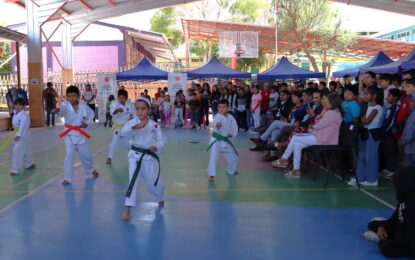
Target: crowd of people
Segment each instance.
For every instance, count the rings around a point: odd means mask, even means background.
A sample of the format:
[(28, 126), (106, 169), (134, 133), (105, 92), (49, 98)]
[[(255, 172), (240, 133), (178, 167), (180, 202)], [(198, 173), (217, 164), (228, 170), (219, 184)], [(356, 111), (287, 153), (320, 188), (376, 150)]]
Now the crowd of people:
[[(301, 177), (301, 157), (303, 148), (313, 145), (331, 145), (339, 143), (339, 133), (341, 125), (351, 123), (360, 128), (356, 165), (357, 180), (353, 177), (347, 184), (356, 185), (357, 181), (364, 186), (377, 186), (379, 173), (391, 177), (396, 170), (402, 166), (414, 166), (415, 142), (415, 113), (413, 113), (415, 96), (415, 71), (406, 71), (402, 75), (378, 74), (368, 71), (355, 79), (356, 83), (352, 85), (352, 78), (346, 74), (342, 82), (331, 81), (328, 85), (324, 82), (315, 83), (310, 81), (305, 88), (303, 83), (290, 86), (284, 83), (276, 83), (272, 88), (277, 88), (278, 98), (276, 104), (272, 109), (271, 100), (268, 100), (268, 110), (261, 108), (262, 119), (261, 127), (254, 129), (259, 132), (259, 137), (250, 139), (256, 144), (251, 151), (269, 151), (263, 158), (263, 162), (271, 162), (274, 167), (288, 169), (285, 177), (296, 178)], [(268, 95), (269, 87), (265, 85), (261, 91), (263, 97)]]

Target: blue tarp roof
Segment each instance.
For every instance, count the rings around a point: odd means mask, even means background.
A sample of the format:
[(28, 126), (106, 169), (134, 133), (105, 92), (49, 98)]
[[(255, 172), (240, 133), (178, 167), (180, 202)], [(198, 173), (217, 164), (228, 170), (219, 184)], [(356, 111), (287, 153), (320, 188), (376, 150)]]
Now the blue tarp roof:
[(303, 69), (293, 64), (284, 56), (283, 56), (278, 63), (274, 65), (270, 68), (262, 73), (258, 74), (257, 79), (260, 80), (264, 80), (287, 79), (293, 79), (314, 78), (318, 78), (325, 77), (325, 73), (319, 72), (315, 72)]
[(402, 65), (407, 63), (405, 62), (408, 62), (415, 61), (415, 48), (411, 50), (411, 52), (399, 60), (382, 66), (373, 67), (369, 68), (362, 69), (361, 72), (374, 71), (372, 72), (379, 73), (388, 73), (392, 74), (401, 72), (402, 66)]
[(333, 76), (338, 77), (342, 77), (346, 75), (351, 75), (349, 76), (356, 77), (360, 73), (361, 69), (385, 65), (393, 62), (393, 60), (388, 57), (383, 51), (380, 51), (379, 53), (368, 62), (355, 68), (339, 71), (333, 73)]
[(168, 72), (162, 70), (158, 68), (151, 64), (151, 63), (148, 59), (144, 57), (141, 61), (136, 67), (126, 71), (122, 72), (116, 74), (116, 79), (119, 80), (167, 80), (168, 76)]
[(202, 66), (194, 70), (190, 71), (187, 72), (188, 78), (251, 78), (251, 74), (249, 73), (242, 72), (231, 68), (223, 64), (215, 57), (213, 57), (209, 62)]

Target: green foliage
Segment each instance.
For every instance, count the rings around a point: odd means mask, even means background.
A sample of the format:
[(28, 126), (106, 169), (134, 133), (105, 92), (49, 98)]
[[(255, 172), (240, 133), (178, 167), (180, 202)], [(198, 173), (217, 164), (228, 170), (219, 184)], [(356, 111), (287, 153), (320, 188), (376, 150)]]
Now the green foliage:
[(344, 50), (355, 42), (355, 34), (349, 32), (341, 28), (342, 21), (337, 10), (334, 9), (328, 0), (279, 0), (279, 9), (278, 24), (280, 28), (289, 33), (288, 38), (291, 38), (293, 42), (300, 42), (302, 46), (296, 46), (292, 48), (291, 52), (304, 51), (315, 71), (319, 70), (316, 60), (316, 58), (320, 58), (323, 70), (327, 75), (334, 61), (329, 58)]
[(191, 53), (203, 58), (203, 61), (206, 62), (212, 58), (214, 56), (218, 56), (219, 54), (219, 47), (218, 42), (212, 41), (206, 41), (196, 40), (190, 42), (190, 51)]
[(181, 44), (184, 42), (183, 32), (176, 27), (176, 9), (173, 7), (169, 7), (158, 10), (155, 14), (150, 22), (152, 32), (153, 31), (165, 34), (165, 35), (170, 42), (173, 48), (177, 48)]
[[(2, 49), (0, 59), (0, 65), (2, 65), (5, 61), (9, 59), (12, 54), (11, 51), (11, 47), (9, 43), (0, 43), (0, 48)], [(0, 74), (6, 73), (7, 74), (11, 72), (12, 70), (12, 62), (11, 60), (5, 64), (1, 67), (0, 68)]]
[(234, 1), (228, 1), (225, 3), (225, 7), (228, 8), (228, 12), (232, 15), (232, 20), (235, 21), (249, 23), (255, 23), (259, 21), (269, 9), (269, 0), (236, 0)]

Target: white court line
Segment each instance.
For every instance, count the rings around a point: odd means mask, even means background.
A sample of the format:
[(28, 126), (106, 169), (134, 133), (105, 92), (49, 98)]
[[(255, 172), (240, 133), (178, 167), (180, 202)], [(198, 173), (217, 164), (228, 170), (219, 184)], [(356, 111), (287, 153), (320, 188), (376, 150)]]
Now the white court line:
[[(368, 196), (374, 199), (380, 203), (394, 210), (397, 207), (395, 207), (389, 203), (375, 195), (366, 190), (362, 188), (360, 188), (356, 185), (352, 185), (356, 188)], [(336, 174), (333, 175), (342, 181), (343, 181), (343, 178)]]
[[(18, 204), (33, 196), (41, 190), (51, 185), (55, 182), (62, 176), (65, 174), (62, 172), (56, 176), (52, 178), (52, 179), (33, 190), (28, 193), (10, 204), (6, 207), (0, 210), (0, 216), (2, 216), (6, 214), (11, 210), (15, 208)], [(107, 149), (107, 147), (105, 146), (94, 153), (93, 152), (93, 156), (94, 156), (100, 153), (105, 149), (103, 148)], [(75, 168), (81, 165), (80, 161), (74, 164), (74, 168)]]

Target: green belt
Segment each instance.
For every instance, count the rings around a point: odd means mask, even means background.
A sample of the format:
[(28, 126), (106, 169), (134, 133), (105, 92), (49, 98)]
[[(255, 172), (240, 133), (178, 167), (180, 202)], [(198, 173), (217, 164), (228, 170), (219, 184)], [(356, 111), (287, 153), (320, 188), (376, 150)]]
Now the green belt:
[(239, 155), (235, 147), (228, 137), (220, 135), (219, 133), (215, 132), (213, 132), (212, 135), (213, 139), (214, 137), (215, 139), (209, 146), (207, 150), (208, 152), (213, 145), (215, 143), (218, 141), (223, 141), (227, 143), (234, 149), (235, 153), (239, 156)]
[(127, 197), (129, 198), (134, 187), (137, 177), (138, 177), (144, 155), (148, 155), (156, 159), (159, 165), (159, 169), (157, 178), (154, 184), (154, 186), (157, 186), (160, 176), (160, 163), (159, 158), (157, 154), (153, 152), (148, 149), (144, 149), (139, 147), (132, 146), (131, 149), (132, 150), (138, 153), (141, 153), (140, 159), (137, 162), (136, 168), (135, 170), (132, 178), (127, 191), (126, 196)]

